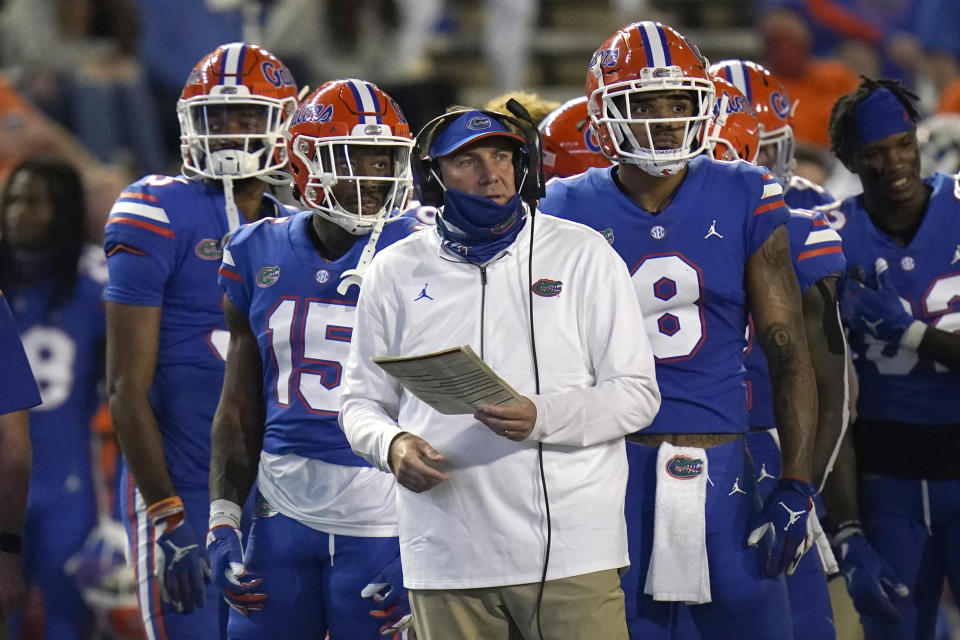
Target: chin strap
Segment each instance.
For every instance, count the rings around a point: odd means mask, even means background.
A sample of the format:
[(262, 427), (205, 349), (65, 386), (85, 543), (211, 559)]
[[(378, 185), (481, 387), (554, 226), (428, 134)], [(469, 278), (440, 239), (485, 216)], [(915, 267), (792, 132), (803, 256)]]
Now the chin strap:
[(225, 210), (228, 222), (228, 226), (231, 233), (237, 229), (240, 225), (240, 216), (234, 199), (233, 178), (225, 175), (222, 179), (224, 189), (225, 203)]
[(340, 283), (337, 288), (338, 294), (345, 295), (349, 288), (354, 285), (360, 287), (364, 272), (371, 262), (375, 253), (378, 240), (386, 221), (386, 216), (379, 217), (369, 235), (369, 237), (356, 267), (346, 271), (342, 274)]

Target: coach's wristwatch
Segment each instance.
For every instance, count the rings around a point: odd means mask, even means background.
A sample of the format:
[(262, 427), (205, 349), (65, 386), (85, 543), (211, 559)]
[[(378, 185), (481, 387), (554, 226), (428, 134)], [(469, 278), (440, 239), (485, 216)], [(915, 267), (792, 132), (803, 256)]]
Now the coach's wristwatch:
[(7, 532), (0, 532), (0, 552), (4, 552), (12, 554), (20, 554), (22, 551), (22, 538), (19, 534)]

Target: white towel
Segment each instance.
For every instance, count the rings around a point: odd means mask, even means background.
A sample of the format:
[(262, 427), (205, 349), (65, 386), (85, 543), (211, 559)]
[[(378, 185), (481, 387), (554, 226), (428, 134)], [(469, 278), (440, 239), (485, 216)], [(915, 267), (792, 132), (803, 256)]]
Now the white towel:
[(658, 449), (653, 546), (644, 592), (657, 601), (682, 601), (692, 604), (711, 603), (708, 561), (705, 540), (705, 509), (707, 476), (708, 472), (706, 451), (702, 448), (674, 446), (664, 441)]
[(809, 515), (807, 521), (807, 525), (808, 535), (812, 537), (814, 545), (818, 553), (822, 569), (826, 575), (832, 575), (839, 572), (839, 568), (828, 539), (822, 527), (817, 514), (815, 505)]

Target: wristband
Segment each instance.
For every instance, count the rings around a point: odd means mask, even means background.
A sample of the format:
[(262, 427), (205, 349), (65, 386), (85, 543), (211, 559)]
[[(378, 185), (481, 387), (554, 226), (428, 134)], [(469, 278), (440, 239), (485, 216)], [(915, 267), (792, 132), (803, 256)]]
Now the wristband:
[(230, 500), (222, 499), (218, 499), (211, 502), (210, 509), (208, 528), (212, 529), (218, 526), (226, 525), (239, 530), (242, 514), (242, 510), (240, 506)]
[(3, 552), (11, 554), (20, 554), (22, 551), (22, 536), (16, 533), (6, 532), (0, 532), (0, 552)]
[(180, 496), (173, 496), (156, 502), (147, 508), (147, 515), (155, 526), (158, 522), (176, 514), (181, 514), (185, 511)]
[(911, 323), (902, 336), (900, 341), (901, 345), (914, 351), (918, 350), (927, 329), (927, 324), (916, 320)]

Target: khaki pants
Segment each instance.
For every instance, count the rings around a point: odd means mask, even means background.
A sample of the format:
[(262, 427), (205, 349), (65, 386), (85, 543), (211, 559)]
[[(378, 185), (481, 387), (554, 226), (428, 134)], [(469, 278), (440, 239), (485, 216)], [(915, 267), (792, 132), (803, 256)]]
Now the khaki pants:
[[(446, 590), (410, 590), (410, 598), (418, 640), (540, 640), (536, 619), (536, 602), (539, 582), (511, 586)], [(543, 640), (628, 640), (623, 598), (618, 570), (611, 569), (567, 578), (547, 581), (544, 588), (540, 615)]]

